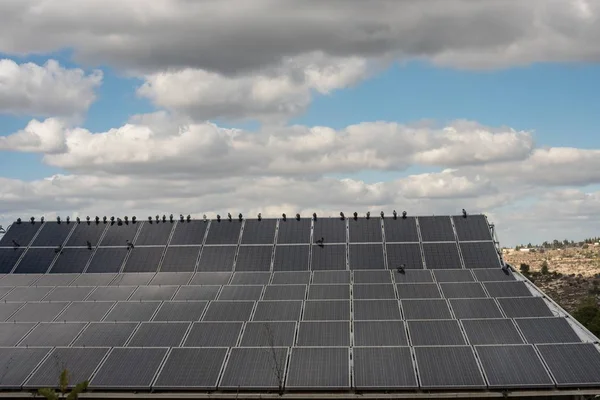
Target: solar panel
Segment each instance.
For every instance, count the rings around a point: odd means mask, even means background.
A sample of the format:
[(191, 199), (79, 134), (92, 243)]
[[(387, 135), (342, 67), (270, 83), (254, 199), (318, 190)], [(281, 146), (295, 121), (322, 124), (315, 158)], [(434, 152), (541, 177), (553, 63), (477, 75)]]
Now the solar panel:
[(227, 352), (227, 348), (174, 348), (169, 354), (167, 359), (153, 387), (155, 389), (215, 389)]
[(198, 265), (197, 270), (201, 272), (205, 272), (232, 271), (237, 247), (235, 246), (204, 246), (200, 258)]
[(403, 283), (401, 284), (397, 284), (398, 296), (401, 299), (416, 299), (437, 298), (442, 298), (437, 284), (433, 283)]
[(273, 249), (273, 246), (240, 246), (239, 248), (235, 266), (235, 271), (270, 271), (271, 267), (271, 261)]
[(34, 246), (50, 246), (55, 247), (61, 245), (63, 245), (67, 237), (71, 231), (74, 227), (74, 224), (68, 223), (46, 222), (42, 226), (39, 232), (31, 245)]
[(179, 290), (176, 294), (173, 300), (215, 300), (217, 295), (222, 286), (216, 285), (194, 286), (185, 286), (181, 286)]
[(17, 261), (23, 253), (25, 249), (23, 248), (15, 248), (11, 249), (0, 249), (0, 273), (4, 274), (10, 272), (13, 268)]
[(57, 321), (72, 322), (78, 322), (101, 321), (115, 303), (107, 301), (86, 301), (84, 302), (72, 302), (56, 319)]
[(177, 322), (166, 323), (162, 322), (142, 322), (127, 344), (128, 347), (178, 347), (187, 331), (190, 324), (189, 323)]
[(299, 321), (301, 312), (302, 301), (296, 301), (291, 300), (287, 301), (261, 301), (257, 302), (255, 312), (253, 316), (253, 321)]
[(422, 240), (423, 242), (456, 241), (450, 218), (445, 216), (426, 216), (424, 217), (418, 217), (418, 221)]
[(518, 344), (522, 344), (523, 342), (511, 319), (491, 319), (479, 319), (461, 320), (463, 326), (470, 343), (474, 345)]
[(116, 223), (109, 223), (108, 227), (105, 234), (100, 243), (101, 246), (126, 246), (128, 241), (133, 242), (138, 230), (141, 225), (140, 223), (130, 223), (119, 225)]
[(461, 267), (460, 257), (455, 243), (424, 243), (423, 248), (426, 267), (429, 269), (456, 269)]
[(430, 271), (422, 270), (408, 270), (400, 272), (393, 270), (392, 272), (395, 282), (400, 283), (419, 283), (434, 282), (433, 276)]
[(150, 245), (165, 246), (167, 243), (175, 224), (170, 222), (156, 223), (144, 222), (136, 239), (135, 244), (138, 245)]
[(36, 324), (34, 323), (0, 323), (0, 347), (15, 346)]
[(202, 245), (208, 223), (203, 221), (190, 220), (185, 222), (178, 222), (176, 226), (169, 245)]
[(292, 272), (273, 272), (272, 284), (284, 285), (308, 284), (312, 274), (308, 271), (294, 271)]
[(255, 302), (247, 301), (211, 301), (203, 318), (204, 321), (245, 321), (249, 320)]
[(136, 286), (116, 286), (114, 287), (97, 287), (86, 300), (90, 301), (110, 301), (127, 300), (136, 289)]
[(66, 286), (68, 287), (57, 287), (49, 294), (44, 298), (44, 301), (82, 301), (96, 288), (92, 287), (72, 287)]
[(486, 219), (484, 215), (470, 215), (466, 218), (459, 216), (452, 216), (457, 235), (460, 241), (492, 240), (491, 232)]
[(353, 299), (395, 299), (396, 297), (394, 290), (393, 285), (389, 284), (362, 284), (358, 285), (356, 283), (353, 287)]
[(127, 248), (98, 248), (95, 253), (86, 271), (88, 273), (110, 273), (119, 272), (124, 260), (128, 253)]
[(547, 317), (554, 316), (542, 298), (538, 297), (518, 297), (516, 298), (498, 298), (497, 300), (507, 317), (511, 318), (528, 317)]
[(48, 348), (0, 348), (0, 368), (3, 372), (0, 375), (0, 388), (7, 389), (19, 389), (29, 375), (40, 362), (48, 353), (52, 349)]
[(322, 238), (325, 244), (340, 243), (346, 243), (346, 222), (345, 220), (330, 218), (322, 218), (314, 221), (313, 228), (313, 243)]
[(11, 287), (0, 287), (0, 299), (12, 290), (14, 289)]
[(359, 269), (385, 269), (385, 264), (384, 259), (383, 248), (381, 244), (355, 244), (349, 246), (349, 261), (350, 269), (356, 270)]
[(487, 378), (489, 387), (492, 388), (517, 388), (540, 387), (553, 387), (553, 382), (537, 355), (532, 345), (502, 345), (500, 346), (476, 346), (475, 348)]
[(297, 346), (333, 346), (350, 346), (350, 323), (347, 321), (329, 321), (325, 322), (321, 321), (317, 322), (309, 321), (304, 321), (299, 323), (299, 329), (297, 342)]
[(90, 222), (88, 223), (84, 223), (76, 224), (76, 227), (71, 235), (68, 239), (66, 246), (88, 246), (88, 241), (93, 247), (97, 246), (104, 231), (106, 227), (106, 224), (94, 223)]
[(241, 244), (267, 244), (272, 245), (274, 242), (275, 231), (277, 220), (275, 219), (263, 219), (259, 220), (246, 220), (244, 226)]
[(261, 296), (263, 289), (263, 285), (228, 285), (223, 287), (221, 291), (218, 300), (259, 300)]
[(412, 217), (405, 218), (388, 218), (384, 220), (384, 226), (385, 238), (387, 243), (400, 242), (419, 242), (419, 239), (416, 224), (416, 218)]
[(28, 286), (40, 279), (43, 276), (39, 274), (12, 274), (4, 276), (0, 281), (0, 287), (15, 286)]
[(350, 300), (350, 287), (347, 285), (314, 285), (309, 285), (308, 292), (308, 299), (313, 300), (323, 299), (338, 300)]
[(354, 321), (354, 346), (407, 346), (408, 343), (405, 329), (403, 321), (396, 321), (391, 320), (387, 321)]
[(133, 294), (128, 300), (133, 301), (158, 300), (170, 300), (178, 289), (178, 286), (140, 286)]
[(70, 387), (74, 386), (78, 383), (89, 379), (96, 368), (101, 362), (109, 350), (108, 348), (56, 348), (27, 381), (24, 386), (26, 388), (39, 388), (46, 387), (55, 388), (59, 386), (59, 377), (64, 369), (69, 370)]
[(164, 251), (164, 247), (137, 247), (132, 249), (123, 269), (123, 272), (131, 273), (136, 272), (157, 272), (161, 258)]
[(288, 348), (232, 348), (220, 384), (220, 388), (239, 389), (270, 389), (283, 388), (285, 377), (285, 370)]
[(19, 264), (15, 267), (14, 273), (23, 274), (37, 273), (40, 274), (46, 273), (57, 254), (54, 248), (29, 248), (25, 253)]
[(138, 324), (136, 323), (129, 323), (123, 322), (119, 323), (109, 322), (92, 322), (87, 327), (75, 341), (72, 346), (89, 347), (116, 347), (123, 346), (136, 328)]
[(155, 275), (155, 273), (123, 273), (117, 275), (114, 280), (110, 284), (110, 286), (122, 286), (143, 285), (147, 285), (152, 279)]
[(444, 270), (434, 270), (433, 272), (436, 282), (470, 282), (474, 281), (473, 274), (472, 276), (471, 270), (459, 269), (448, 269)]
[(241, 346), (248, 347), (288, 347), (293, 346), (296, 327), (296, 322), (288, 321), (290, 322), (247, 322), (244, 331), (241, 343)]
[[(81, 276), (77, 274), (47, 274), (42, 276), (34, 283), (38, 286), (68, 286), (77, 278)], [(78, 285), (81, 286), (95, 286), (93, 285)]]
[(387, 264), (389, 269), (394, 270), (402, 266), (405, 269), (423, 269), (423, 263), (420, 246), (419, 244), (386, 244)]
[(15, 241), (19, 246), (25, 247), (29, 245), (35, 235), (38, 231), (41, 226), (41, 223), (23, 223), (19, 224), (14, 222), (7, 230), (5, 234), (0, 238), (0, 246), (5, 246), (12, 247)]
[(595, 346), (590, 343), (574, 344), (554, 344), (540, 345), (536, 346), (557, 383), (557, 387), (586, 386), (597, 386), (600, 382), (600, 354)]
[(148, 389), (161, 364), (164, 359), (168, 349), (164, 348), (113, 348), (105, 362), (104, 362), (90, 382), (90, 388), (121, 389), (125, 388), (130, 389)]
[(207, 304), (205, 301), (164, 301), (157, 314), (154, 316), (153, 321), (199, 321)]
[(60, 253), (58, 257), (49, 272), (52, 273), (82, 273), (93, 254), (93, 250), (78, 248), (65, 248)]
[(521, 319), (514, 319), (527, 342), (536, 344), (547, 343), (576, 343), (582, 341), (565, 318), (525, 318)]
[(0, 303), (0, 321), (5, 321), (19, 309), (23, 306), (24, 306), (25, 303)]
[[(70, 284), (70, 286), (103, 286), (109, 284), (116, 276), (116, 274), (108, 273), (101, 274), (97, 273), (95, 274), (87, 274), (75, 275), (77, 277)], [(46, 275), (42, 278), (59, 278), (64, 275), (54, 274), (52, 275)], [(66, 284), (65, 282), (60, 284)], [(73, 275), (69, 276), (73, 277)]]
[(350, 271), (315, 271), (313, 274), (313, 278), (312, 283), (315, 284), (350, 284)]
[(242, 322), (197, 322), (192, 325), (191, 329), (185, 340), (184, 347), (231, 347), (235, 346), (238, 340), (243, 324)]
[(497, 268), (501, 267), (498, 257), (496, 249), (493, 242), (472, 242), (468, 243), (460, 243), (460, 247), (466, 269), (467, 268), (479, 269), (484, 268)]
[(192, 277), (193, 273), (189, 272), (158, 272), (149, 284), (150, 285), (185, 285), (189, 282)]
[(277, 244), (285, 244), (310, 243), (311, 223), (311, 219), (302, 219), (299, 221), (295, 219), (288, 219), (285, 221), (282, 219), (279, 220)]
[(348, 219), (349, 241), (352, 243), (382, 243), (382, 228), (380, 219), (376, 218), (368, 219)]
[(472, 270), (477, 280), (482, 281), (511, 281), (516, 279), (513, 274), (510, 270), (506, 269), (496, 268), (491, 269), (476, 269)]
[(323, 348), (297, 347), (292, 349), (286, 386), (288, 388), (304, 389), (339, 388), (349, 388), (350, 384), (349, 363), (349, 349), (341, 347), (335, 348)]
[(168, 247), (160, 269), (161, 272), (192, 272), (195, 270), (196, 264), (201, 248), (200, 246), (194, 246), (192, 247)]
[(526, 297), (533, 296), (532, 292), (528, 289), (527, 285), (523, 282), (512, 281), (514, 282), (490, 282), (484, 283), (485, 288), (492, 297)]
[(353, 305), (354, 311), (354, 320), (398, 320), (402, 319), (398, 302), (397, 300), (355, 300)]
[(414, 388), (418, 387), (411, 353), (408, 347), (379, 348), (375, 347), (355, 347), (353, 351), (354, 369), (354, 386), (358, 389), (374, 389), (378, 390), (403, 388)]
[(53, 320), (69, 303), (65, 302), (53, 302), (51, 303), (28, 303), (18, 310), (14, 315), (10, 316), (10, 321), (23, 322), (48, 322)]
[(231, 283), (233, 285), (263, 285), (268, 283), (270, 279), (270, 272), (236, 272), (233, 276)]
[(317, 301), (311, 300), (307, 300), (305, 304), (303, 319), (308, 320), (326, 321), (327, 320), (350, 320), (350, 302), (343, 300), (321, 300)]
[(401, 303), (405, 318), (406, 319), (451, 319), (452, 317), (449, 309), (445, 300), (441, 299), (415, 299), (411, 300), (401, 300)]
[(309, 267), (309, 251), (310, 249), (308, 245), (279, 245), (275, 247), (275, 253), (273, 267), (273, 271), (306, 271)]
[(502, 318), (503, 316), (495, 301), (490, 298), (482, 298), (478, 299), (451, 299), (449, 300), (455, 316), (460, 319), (467, 318)]
[(418, 369), (418, 373), (420, 380), (421, 388), (426, 389), (434, 389), (485, 388), (485, 383), (483, 377), (479, 369), (474, 355), (470, 346), (442, 346), (440, 347), (416, 347), (414, 348)]
[(228, 283), (231, 278), (232, 274), (231, 272), (197, 272), (193, 277), (189, 284), (192, 285), (223, 285)]
[(105, 318), (105, 321), (122, 321), (126, 322), (143, 321), (149, 321), (161, 302), (153, 302), (118, 302)]
[(413, 346), (436, 346), (459, 345), (463, 345), (466, 343), (457, 320), (438, 320), (426, 321), (420, 320), (418, 321), (407, 321), (411, 341)]
[(85, 326), (85, 323), (41, 323), (36, 326), (19, 345), (21, 347), (41, 347), (68, 346)]
[(480, 283), (476, 282), (459, 282), (457, 283), (441, 283), (440, 286), (444, 297), (449, 298), (480, 298), (487, 297)]
[(8, 295), (6, 295), (3, 301), (24, 301), (22, 302), (31, 301), (38, 301), (44, 298), (49, 292), (53, 290), (53, 287), (40, 287), (36, 286), (34, 287), (17, 287), (12, 290)]
[(242, 223), (236, 220), (230, 221), (222, 220), (220, 221), (212, 220), (208, 229), (208, 234), (205, 243), (208, 244), (236, 244), (238, 243)]
[(364, 284), (379, 283), (383, 283), (387, 284), (392, 283), (390, 271), (388, 270), (357, 270), (353, 272), (353, 278), (354, 284)]
[(263, 297), (264, 300), (304, 300), (306, 296), (306, 285), (267, 285)]
[(312, 245), (312, 253), (311, 270), (346, 270), (346, 245)]

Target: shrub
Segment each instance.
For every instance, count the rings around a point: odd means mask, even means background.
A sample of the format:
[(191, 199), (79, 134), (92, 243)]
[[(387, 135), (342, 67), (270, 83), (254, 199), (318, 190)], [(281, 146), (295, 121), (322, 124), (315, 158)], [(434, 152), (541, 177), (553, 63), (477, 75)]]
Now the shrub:
[(549, 271), (548, 264), (546, 260), (544, 260), (541, 266), (541, 271), (540, 269), (541, 274), (546, 275), (550, 272)]
[(520, 265), (520, 272), (524, 275), (528, 275), (530, 271), (530, 266), (528, 264), (522, 263)]

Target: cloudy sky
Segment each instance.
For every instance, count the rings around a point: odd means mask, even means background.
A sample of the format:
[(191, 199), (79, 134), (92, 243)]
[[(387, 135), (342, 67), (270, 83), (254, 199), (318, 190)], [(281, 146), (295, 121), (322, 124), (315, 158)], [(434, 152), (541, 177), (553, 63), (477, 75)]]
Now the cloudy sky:
[(18, 217), (68, 215), (127, 215), (240, 213), (256, 215), (302, 214), (405, 210), (411, 215), (456, 214), (464, 207), (471, 213), (484, 213), (497, 225), (501, 245), (567, 238), (577, 240), (600, 233), (600, 2), (593, 0), (425, 0), (256, 0), (245, 2), (226, 0), (2, 0), (0, 7), (0, 224), (5, 226)]

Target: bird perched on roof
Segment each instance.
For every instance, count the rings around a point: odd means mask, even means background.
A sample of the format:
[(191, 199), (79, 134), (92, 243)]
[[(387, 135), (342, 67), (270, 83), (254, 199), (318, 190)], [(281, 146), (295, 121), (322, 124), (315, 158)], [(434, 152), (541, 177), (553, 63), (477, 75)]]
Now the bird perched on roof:
[(321, 247), (325, 246), (324, 245), (324, 239), (322, 236), (320, 239), (316, 240), (316, 244), (317, 244)]
[(397, 268), (397, 272), (400, 274), (405, 274), (405, 264), (402, 264)]
[(135, 248), (134, 244), (128, 240), (126, 240), (128, 250), (130, 250), (134, 248)]
[(92, 248), (92, 243), (90, 241), (86, 241), (87, 247), (90, 251)]

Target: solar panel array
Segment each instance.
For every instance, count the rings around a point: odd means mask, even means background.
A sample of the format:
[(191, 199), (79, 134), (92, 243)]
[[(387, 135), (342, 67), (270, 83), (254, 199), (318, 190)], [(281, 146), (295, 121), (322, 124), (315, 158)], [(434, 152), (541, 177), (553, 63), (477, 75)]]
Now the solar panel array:
[(427, 217), (351, 219), (327, 218), (274, 220), (169, 221), (126, 223), (15, 223), (0, 242), (0, 352), (0, 390), (22, 390), (57, 385), (59, 372), (64, 366), (73, 373), (72, 381), (90, 380), (90, 390), (154, 390), (289, 391), (300, 390), (429, 390), (600, 387), (600, 353), (569, 317), (550, 304), (532, 285), (503, 270), (484, 215), (461, 217)]

